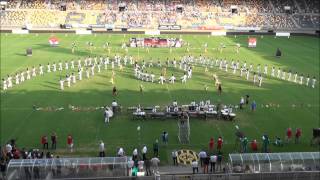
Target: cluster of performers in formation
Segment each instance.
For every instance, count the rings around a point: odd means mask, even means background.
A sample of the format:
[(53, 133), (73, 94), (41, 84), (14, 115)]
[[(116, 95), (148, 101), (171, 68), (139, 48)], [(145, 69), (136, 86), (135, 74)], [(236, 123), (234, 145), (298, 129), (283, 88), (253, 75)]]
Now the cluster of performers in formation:
[[(304, 74), (296, 72), (294, 73), (290, 70), (287, 71), (283, 69), (272, 67), (270, 71), (268, 65), (264, 65), (263, 70), (260, 64), (256, 65), (256, 68), (252, 63), (248, 65), (246, 61), (242, 62), (233, 60), (219, 59), (212, 60), (201, 55), (198, 57), (190, 56), (185, 56), (178, 60), (174, 59), (172, 60), (166, 59), (163, 65), (159, 59), (155, 64), (152, 59), (148, 62), (142, 60), (140, 64), (130, 56), (126, 56), (122, 57), (116, 54), (113, 60), (108, 57), (87, 57), (82, 60), (82, 59), (68, 61), (55, 63), (49, 63), (45, 66), (41, 64), (37, 68), (34, 66), (23, 71), (14, 74), (15, 76), (8, 75), (7, 78), (3, 78), (2, 87), (4, 91), (14, 86), (12, 85), (18, 85), (39, 75), (43, 75), (46, 71), (46, 73), (72, 69), (70, 70), (78, 69), (76, 78), (75, 73), (67, 74), (65, 78), (60, 78), (60, 89), (64, 89), (64, 83), (66, 82), (69, 88), (73, 82), (73, 85), (78, 80), (82, 80), (83, 73), (85, 72), (86, 78), (90, 78), (90, 76), (94, 76), (96, 70), (99, 74), (102, 68), (106, 70), (108, 69), (108, 65), (111, 65), (112, 73), (110, 81), (113, 85), (115, 82), (115, 74), (114, 70), (116, 66), (122, 71), (124, 66), (130, 65), (134, 67), (134, 74), (136, 78), (145, 81), (155, 82), (157, 79), (160, 84), (164, 84), (166, 82), (175, 83), (176, 78), (173, 73), (167, 80), (166, 76), (167, 68), (170, 67), (178, 68), (184, 71), (184, 75), (180, 78), (182, 83), (186, 83), (192, 76), (192, 71), (194, 66), (201, 66), (205, 68), (204, 72), (208, 72), (210, 67), (211, 68), (215, 67), (222, 71), (231, 72), (234, 74), (240, 73), (240, 77), (244, 77), (248, 80), (253, 80), (253, 83), (261, 87), (262, 83), (263, 77), (269, 75), (272, 77), (288, 81), (315, 88), (316, 82), (316, 77), (314, 76), (311, 78), (308, 74), (305, 78)], [(149, 68), (155, 65), (163, 70), (159, 77), (157, 77), (151, 72), (149, 73), (145, 70), (148, 65)], [(249, 78), (252, 73), (253, 78)]]

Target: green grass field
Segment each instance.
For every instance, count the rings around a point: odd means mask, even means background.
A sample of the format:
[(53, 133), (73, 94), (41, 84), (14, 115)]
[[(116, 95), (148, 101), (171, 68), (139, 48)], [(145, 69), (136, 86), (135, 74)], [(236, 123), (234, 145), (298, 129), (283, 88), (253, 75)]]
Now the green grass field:
[[(129, 155), (139, 144), (138, 139), (137, 126), (141, 126), (141, 144), (147, 144), (151, 153), (154, 140), (160, 137), (161, 132), (165, 130), (169, 133), (169, 145), (160, 145), (160, 158), (164, 164), (169, 161), (171, 150), (185, 148), (197, 151), (207, 147), (211, 135), (216, 139), (221, 135), (224, 139), (223, 153), (235, 152), (235, 125), (239, 125), (241, 129), (250, 140), (257, 139), (260, 143), (262, 134), (266, 133), (270, 136), (272, 141), (276, 135), (284, 138), (287, 127), (296, 128), (302, 128), (302, 138), (300, 144), (291, 143), (281, 148), (270, 146), (271, 152), (288, 151), (315, 151), (319, 149), (309, 146), (312, 135), (312, 128), (319, 127), (319, 90), (318, 81), (315, 89), (268, 77), (264, 79), (263, 87), (259, 88), (238, 75), (233, 75), (230, 71), (226, 73), (214, 68), (205, 73), (203, 67), (195, 67), (192, 79), (185, 85), (179, 82), (173, 85), (163, 85), (139, 81), (134, 78), (132, 67), (127, 66), (123, 72), (116, 70), (116, 85), (120, 94), (115, 98), (124, 108), (140, 104), (144, 106), (158, 105), (164, 106), (176, 99), (179, 104), (187, 104), (194, 100), (198, 101), (209, 99), (214, 102), (220, 101), (224, 104), (238, 104), (241, 96), (249, 94), (251, 100), (256, 100), (258, 107), (256, 112), (251, 112), (248, 107), (242, 111), (237, 111), (237, 119), (233, 122), (211, 120), (207, 121), (196, 119), (191, 119), (191, 141), (189, 145), (180, 145), (177, 136), (178, 128), (176, 120), (157, 120), (133, 121), (125, 111), (111, 120), (110, 126), (106, 126), (103, 121), (103, 112), (99, 110), (90, 112), (75, 112), (68, 109), (68, 104), (84, 107), (109, 105), (114, 98), (111, 93), (112, 87), (110, 82), (111, 70), (103, 71), (90, 79), (86, 79), (63, 91), (59, 91), (59, 78), (67, 73), (66, 71), (47, 74), (39, 76), (5, 92), (1, 91), (1, 144), (5, 143), (11, 138), (16, 138), (19, 147), (34, 148), (41, 148), (40, 137), (45, 134), (49, 136), (54, 130), (58, 136), (58, 150), (54, 154), (70, 155), (66, 150), (66, 136), (70, 133), (74, 137), (76, 152), (71, 155), (84, 156), (96, 156), (98, 152), (98, 140), (104, 140), (107, 150), (107, 155), (112, 156), (116, 155), (116, 148), (122, 146)], [(213, 58), (222, 58), (233, 59), (260, 65), (269, 64), (269, 73), (272, 66), (278, 67), (314, 76), (319, 80), (319, 39), (312, 37), (275, 38), (271, 36), (257, 37), (258, 41), (257, 48), (247, 48), (247, 36), (233, 36), (221, 37), (182, 35), (183, 40), (191, 43), (191, 55), (198, 56), (204, 52), (200, 49), (206, 41), (210, 50), (204, 55)], [(103, 50), (102, 46), (106, 41), (111, 42), (112, 49), (110, 55), (113, 59), (115, 53), (123, 56), (126, 52), (121, 49), (121, 42), (128, 42), (130, 37), (136, 37), (142, 35), (91, 35), (55, 34), (60, 40), (60, 47), (53, 48), (48, 45), (49, 34), (12, 35), (1, 33), (1, 79), (7, 75), (38, 65), (84, 57), (91, 55), (108, 56), (107, 52)], [(148, 61), (151, 57), (163, 59), (176, 57), (179, 61), (181, 56), (185, 55), (185, 48), (176, 49), (170, 54), (168, 49), (151, 49), (149, 54), (143, 49), (129, 48), (129, 54), (136, 59), (144, 59)], [(218, 96), (211, 77), (213, 73), (217, 73), (223, 83), (223, 94)], [(62, 111), (52, 112), (34, 111), (33, 105), (44, 107), (52, 106), (66, 108)], [(221, 54), (212, 48), (217, 48), (222, 41), (227, 46)], [(94, 42), (95, 48), (92, 53), (86, 48), (86, 41)], [(24, 54), (27, 47), (33, 47), (33, 56), (27, 58)], [(277, 47), (281, 48), (283, 55), (280, 59), (273, 57)], [(74, 54), (71, 53), (71, 44), (74, 40), (78, 44), (78, 48)], [(169, 68), (167, 74), (173, 72), (177, 75), (182, 75), (182, 71)], [(241, 43), (240, 54), (235, 54), (235, 43)], [(140, 95), (139, 88), (140, 83), (145, 87), (144, 93)], [(280, 106), (267, 108), (263, 105), (272, 103)], [(209, 92), (205, 93), (203, 84), (209, 85)], [(154, 72), (159, 76), (160, 69), (152, 68)], [(298, 106), (293, 109), (292, 104)]]

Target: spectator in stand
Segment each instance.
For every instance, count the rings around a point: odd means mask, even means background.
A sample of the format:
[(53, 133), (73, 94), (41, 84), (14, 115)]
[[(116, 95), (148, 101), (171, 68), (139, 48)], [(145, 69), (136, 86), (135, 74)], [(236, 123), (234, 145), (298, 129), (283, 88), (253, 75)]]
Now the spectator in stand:
[(191, 164), (192, 165), (193, 173), (194, 174), (199, 172), (198, 163), (198, 161), (194, 160), (193, 160)]
[(144, 145), (141, 151), (142, 153), (142, 158), (145, 162), (147, 158), (146, 156), (147, 152), (147, 147), (148, 146)]
[(201, 151), (200, 151), (198, 155), (200, 159), (200, 163), (201, 167), (203, 167), (204, 161), (207, 157), (207, 153), (203, 150)]
[(223, 140), (221, 136), (218, 138), (217, 146), (218, 152), (221, 152), (222, 147), (223, 143)]
[(155, 143), (153, 145), (154, 156), (157, 157), (159, 156), (159, 148), (158, 139), (156, 139)]
[(210, 172), (214, 172), (213, 173), (215, 172), (215, 167), (217, 160), (217, 156), (214, 154), (213, 153), (210, 157)]
[(251, 142), (250, 147), (251, 145), (251, 149), (253, 152), (257, 152), (258, 150), (257, 140), (255, 139), (252, 141)]
[(41, 143), (43, 147), (43, 149), (48, 149), (48, 139), (46, 135), (45, 135), (41, 137)]
[(151, 176), (152, 175), (151, 166), (151, 161), (148, 159), (146, 159), (145, 162), (145, 168), (146, 176)]
[(154, 172), (158, 171), (158, 166), (160, 162), (160, 160), (156, 157), (154, 157), (150, 160), (151, 162), (152, 171)]
[(286, 141), (288, 144), (291, 140), (292, 136), (292, 130), (289, 126), (289, 128), (287, 128), (286, 135)]
[(67, 145), (71, 153), (72, 151), (73, 153), (73, 148), (74, 144), (73, 141), (73, 137), (69, 134), (67, 137)]
[(210, 158), (208, 155), (204, 160), (203, 165), (204, 163), (203, 169), (203, 173), (208, 173), (208, 167), (210, 162)]
[(177, 158), (177, 151), (175, 150), (173, 150), (171, 154), (173, 161), (173, 165), (176, 166), (178, 165)]
[(51, 148), (53, 149), (56, 149), (57, 147), (57, 136), (55, 132), (53, 132), (51, 136), (51, 146), (52, 144)]
[(103, 141), (101, 139), (99, 146), (99, 157), (105, 157), (105, 145)]
[(221, 170), (221, 169), (223, 157), (221, 153), (218, 153), (217, 160), (217, 164), (218, 166), (220, 172)]
[(213, 152), (214, 148), (214, 141), (213, 137), (211, 137), (209, 143), (209, 151), (212, 152)]
[(299, 143), (299, 140), (301, 136), (302, 132), (300, 128), (297, 128), (295, 134), (295, 142), (296, 144)]

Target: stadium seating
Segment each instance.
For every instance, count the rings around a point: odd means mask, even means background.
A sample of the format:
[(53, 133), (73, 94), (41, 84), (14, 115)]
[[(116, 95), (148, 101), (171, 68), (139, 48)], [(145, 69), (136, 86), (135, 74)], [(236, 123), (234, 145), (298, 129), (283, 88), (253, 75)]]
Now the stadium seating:
[[(48, 27), (57, 26), (64, 23), (68, 24), (111, 24), (117, 26), (124, 26), (132, 28), (156, 28), (162, 24), (167, 24), (180, 25), (186, 29), (192, 28), (197, 29), (204, 26), (209, 27), (226, 26), (241, 27), (245, 26), (265, 28), (287, 29), (298, 28), (304, 29), (305, 28), (319, 28), (319, 1), (315, 0), (251, 0), (176, 0), (172, 1), (164, 0), (136, 0), (132, 1), (128, 0), (121, 1), (115, 0), (80, 0), (76, 1), (70, 0), (65, 1), (53, 0), (48, 1), (42, 0), (37, 0), (33, 1), (27, 0), (10, 0), (6, 10), (0, 14), (2, 18), (1, 25), (6, 26), (21, 26), (30, 23), (35, 27)], [(286, 11), (284, 6), (290, 6), (290, 10)], [(61, 6), (66, 7), (65, 11), (61, 11)], [(124, 11), (119, 11), (119, 7), (123, 7)], [(232, 13), (231, 8), (238, 9)], [(178, 11), (177, 7), (182, 7)]]

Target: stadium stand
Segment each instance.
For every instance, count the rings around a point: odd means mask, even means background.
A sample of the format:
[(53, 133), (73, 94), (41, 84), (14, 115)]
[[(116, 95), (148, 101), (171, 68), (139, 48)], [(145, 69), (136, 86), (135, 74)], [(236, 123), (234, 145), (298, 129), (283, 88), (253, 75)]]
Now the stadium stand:
[[(1, 26), (22, 26), (28, 23), (35, 27), (47, 27), (58, 26), (62, 23), (71, 24), (107, 24), (117, 26), (125, 26), (129, 28), (149, 28), (154, 29), (163, 24), (177, 25), (181, 25), (183, 29), (200, 29), (204, 26), (208, 29), (215, 27), (231, 26), (236, 27), (251, 27), (283, 29), (311, 29), (319, 29), (319, 16), (318, 11), (319, 1), (313, 0), (304, 0), (300, 1), (294, 0), (270, 0), (266, 1), (260, 0), (247, 0), (243, 1), (235, 0), (177, 0), (173, 1), (163, 0), (149, 0), (135, 1), (101, 0), (96, 1), (92, 0), (86, 1), (82, 0), (76, 1), (69, 0), (65, 1), (49, 0), (38, 0), (34, 1), (26, 0), (9, 0), (6, 10), (0, 14), (3, 19)], [(76, 19), (75, 14), (79, 15)], [(55, 16), (58, 12), (59, 16)], [(285, 7), (289, 8), (286, 11)], [(68, 13), (61, 13), (64, 11)]]

